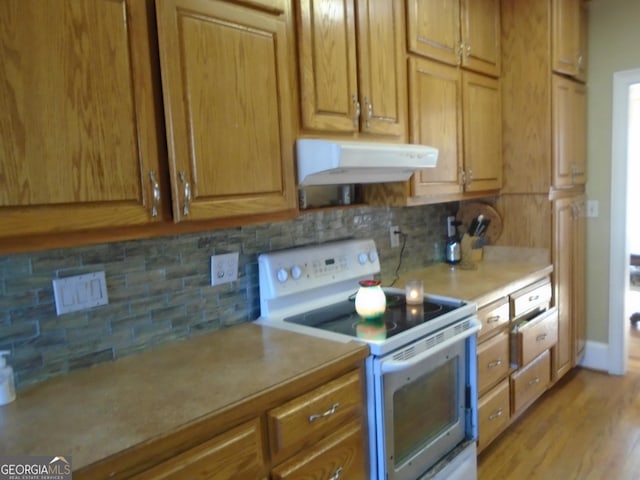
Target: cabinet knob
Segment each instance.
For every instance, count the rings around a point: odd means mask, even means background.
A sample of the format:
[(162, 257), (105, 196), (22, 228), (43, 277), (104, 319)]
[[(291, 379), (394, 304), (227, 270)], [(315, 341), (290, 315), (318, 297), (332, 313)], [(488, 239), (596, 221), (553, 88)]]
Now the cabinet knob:
[(492, 421), (502, 416), (503, 412), (502, 408), (499, 408), (491, 414), (489, 415), (488, 420)]
[(187, 181), (186, 176), (184, 171), (179, 172), (180, 180), (184, 185), (184, 192), (183, 215), (188, 216), (190, 212), (189, 207), (190, 209), (191, 197), (191, 190), (190, 183)]
[(158, 216), (158, 208), (160, 200), (160, 189), (155, 175), (155, 171), (151, 170), (149, 174), (152, 190), (153, 199), (153, 203), (151, 207), (151, 216), (154, 217)]
[(489, 369), (497, 367), (501, 365), (502, 365), (502, 361), (500, 358), (496, 360), (487, 364), (487, 366)]

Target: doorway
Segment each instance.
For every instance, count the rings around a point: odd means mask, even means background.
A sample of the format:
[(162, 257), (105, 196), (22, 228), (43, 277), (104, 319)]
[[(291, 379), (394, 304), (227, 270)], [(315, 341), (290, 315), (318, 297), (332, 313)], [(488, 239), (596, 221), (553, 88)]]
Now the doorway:
[[(637, 208), (639, 199), (637, 195), (640, 166), (639, 150), (640, 120), (640, 69), (614, 73), (612, 144), (611, 217), (610, 257), (609, 324), (609, 373), (622, 375), (627, 371), (629, 358), (630, 323), (628, 318), (636, 311), (631, 308), (640, 308), (640, 304), (635, 305), (636, 293), (631, 291), (630, 272), (630, 256), (633, 248), (640, 248), (636, 242), (640, 242), (640, 219)], [(635, 353), (635, 334), (634, 336), (634, 357)]]

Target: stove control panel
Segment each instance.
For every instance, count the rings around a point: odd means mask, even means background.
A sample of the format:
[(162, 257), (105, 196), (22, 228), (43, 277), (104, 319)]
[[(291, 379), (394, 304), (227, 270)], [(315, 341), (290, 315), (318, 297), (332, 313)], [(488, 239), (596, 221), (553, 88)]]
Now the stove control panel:
[(369, 239), (363, 240), (346, 240), (273, 252), (260, 255), (258, 259), (259, 269), (260, 295), (262, 299), (270, 299), (319, 288), (332, 284), (365, 277), (372, 277), (380, 272), (379, 260), (374, 240)]

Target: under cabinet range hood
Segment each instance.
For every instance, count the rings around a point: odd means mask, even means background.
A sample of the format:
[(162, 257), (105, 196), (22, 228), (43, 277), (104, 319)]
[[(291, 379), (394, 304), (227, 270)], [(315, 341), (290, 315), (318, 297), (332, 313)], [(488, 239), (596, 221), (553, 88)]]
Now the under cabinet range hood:
[(328, 185), (362, 183), (377, 183), (407, 181), (417, 169), (436, 167), (438, 152), (436, 148), (422, 145), (378, 143), (372, 142), (330, 140), (318, 139), (297, 139), (297, 152), (298, 184), (302, 186), (317, 185)]

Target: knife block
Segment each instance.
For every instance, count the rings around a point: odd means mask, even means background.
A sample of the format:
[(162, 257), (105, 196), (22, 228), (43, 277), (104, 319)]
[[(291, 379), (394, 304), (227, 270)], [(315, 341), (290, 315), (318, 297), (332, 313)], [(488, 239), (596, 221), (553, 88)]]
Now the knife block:
[(471, 264), (476, 263), (482, 261), (483, 257), (483, 248), (473, 248), (473, 247), (479, 239), (481, 237), (472, 236), (466, 233), (465, 233), (461, 240), (461, 263), (466, 264)]

